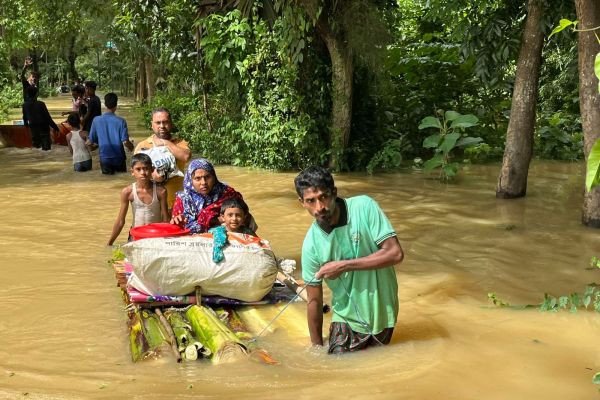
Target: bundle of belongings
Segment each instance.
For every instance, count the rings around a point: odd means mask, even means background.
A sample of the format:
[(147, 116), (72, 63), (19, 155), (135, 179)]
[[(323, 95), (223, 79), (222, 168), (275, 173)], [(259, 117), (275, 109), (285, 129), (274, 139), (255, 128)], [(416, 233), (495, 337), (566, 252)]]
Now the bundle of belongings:
[(195, 293), (199, 287), (203, 297), (214, 295), (246, 302), (260, 301), (272, 290), (277, 274), (277, 261), (269, 244), (258, 237), (239, 233), (227, 232), (227, 246), (222, 248), (222, 258), (217, 262), (213, 261), (214, 242), (212, 233), (170, 238), (152, 238), (142, 239), (126, 244), (122, 248), (132, 269), (127, 285), (140, 292), (156, 298), (163, 296), (183, 296)]

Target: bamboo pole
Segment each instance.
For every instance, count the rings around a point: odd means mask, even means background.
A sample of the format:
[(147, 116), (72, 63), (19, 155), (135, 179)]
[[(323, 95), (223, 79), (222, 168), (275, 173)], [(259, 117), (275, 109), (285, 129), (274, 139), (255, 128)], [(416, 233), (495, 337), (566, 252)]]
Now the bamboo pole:
[(237, 359), (241, 356), (246, 354), (246, 347), (242, 341), (219, 319), (212, 310), (203, 306), (192, 305), (186, 312), (186, 316), (189, 321), (196, 336), (212, 353), (211, 360), (216, 363), (231, 361)]
[(178, 346), (178, 350), (186, 360), (195, 360), (202, 356), (209, 357), (211, 352), (201, 344), (193, 335), (191, 331), (191, 327), (182, 314), (173, 309), (165, 312), (164, 314), (173, 330)]
[(155, 312), (167, 335), (167, 340), (169, 343), (172, 351), (175, 357), (177, 362), (180, 363), (182, 359), (181, 355), (177, 347), (177, 342), (170, 324), (166, 320), (162, 312), (159, 308), (155, 308)]
[(145, 357), (149, 349), (149, 346), (146, 338), (143, 333), (142, 322), (138, 311), (132, 314), (128, 323), (129, 333), (130, 348), (133, 362), (137, 362)]

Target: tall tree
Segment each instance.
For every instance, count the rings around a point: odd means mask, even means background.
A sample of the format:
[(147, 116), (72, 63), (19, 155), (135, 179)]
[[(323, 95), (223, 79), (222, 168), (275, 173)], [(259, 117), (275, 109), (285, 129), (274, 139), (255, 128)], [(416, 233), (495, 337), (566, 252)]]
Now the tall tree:
[[(584, 137), (584, 153), (586, 160), (593, 145), (600, 137), (600, 104), (599, 83), (594, 71), (594, 60), (600, 52), (600, 47), (594, 29), (600, 28), (600, 5), (597, 0), (575, 0), (579, 31), (578, 36), (579, 92), (581, 118)], [(582, 212), (582, 222), (588, 226), (600, 228), (600, 189), (597, 188), (585, 193)]]
[(512, 101), (510, 120), (508, 127), (503, 162), (496, 190), (496, 198), (515, 198), (525, 196), (527, 188), (527, 182), (528, 170), (533, 150), (536, 109), (544, 35), (541, 29), (544, 10), (543, 0), (528, 0), (527, 15), (522, 37), (521, 48), (518, 59)]
[(299, 0), (298, 2), (315, 22), (316, 31), (327, 47), (331, 62), (332, 84), (332, 111), (330, 133), (330, 145), (332, 149), (332, 156), (329, 161), (330, 167), (338, 169), (340, 165), (339, 155), (347, 148), (349, 141), (352, 121), (353, 83), (354, 62), (352, 48), (347, 37), (347, 31), (348, 27), (340, 22), (344, 21), (340, 18), (342, 11), (338, 7), (337, 1), (321, 0)]

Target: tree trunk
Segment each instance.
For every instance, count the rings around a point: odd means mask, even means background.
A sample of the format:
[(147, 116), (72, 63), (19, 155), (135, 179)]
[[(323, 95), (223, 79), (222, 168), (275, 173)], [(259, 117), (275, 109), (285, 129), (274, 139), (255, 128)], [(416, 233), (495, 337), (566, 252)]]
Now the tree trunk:
[(343, 35), (341, 22), (337, 24), (336, 31), (332, 26), (330, 20), (335, 18), (335, 6), (330, 1), (310, 0), (297, 1), (316, 22), (315, 29), (326, 45), (330, 56), (332, 68), (332, 111), (330, 133), (331, 156), (329, 162), (329, 166), (335, 169), (339, 169), (341, 165), (341, 157), (348, 145), (350, 136), (352, 119), (353, 75), (353, 58), (352, 53)]
[(535, 125), (536, 109), (544, 34), (541, 29), (543, 12), (543, 5), (541, 0), (529, 0), (527, 13), (517, 65), (510, 117), (507, 133), (503, 162), (496, 190), (496, 197), (505, 199), (522, 197), (526, 195), (528, 170), (533, 151), (533, 141)]
[(76, 57), (77, 59), (77, 54), (75, 53), (75, 49), (76, 37), (72, 36), (70, 39), (68, 48), (67, 52), (68, 68), (68, 74), (73, 82), (78, 81), (79, 77), (75, 67)]
[[(600, 52), (600, 46), (593, 31), (584, 31), (578, 33), (579, 94), (581, 119), (584, 137), (584, 153), (586, 161), (593, 145), (600, 137), (600, 104), (599, 83), (594, 71), (594, 63), (596, 55)], [(577, 29), (582, 30), (600, 27), (600, 5), (597, 0), (575, 0), (578, 23)], [(589, 192), (585, 191), (582, 210), (582, 221), (584, 225), (600, 229), (600, 189), (596, 188)]]
[(147, 55), (144, 59), (145, 73), (146, 77), (147, 95), (147, 101), (151, 101), (154, 96), (155, 90), (155, 81), (153, 71), (153, 61), (151, 56)]
[(317, 29), (326, 45), (330, 56), (332, 69), (332, 115), (330, 143), (332, 151), (332, 155), (329, 161), (329, 166), (335, 170), (339, 170), (341, 166), (341, 162), (340, 158), (345, 150), (348, 146), (350, 136), (352, 119), (353, 75), (353, 64), (352, 53), (343, 39), (331, 31), (328, 26), (320, 26), (325, 24), (317, 23)]
[(138, 69), (139, 78), (137, 96), (137, 101), (141, 103), (145, 103), (147, 98), (146, 73), (144, 58), (139, 62)]

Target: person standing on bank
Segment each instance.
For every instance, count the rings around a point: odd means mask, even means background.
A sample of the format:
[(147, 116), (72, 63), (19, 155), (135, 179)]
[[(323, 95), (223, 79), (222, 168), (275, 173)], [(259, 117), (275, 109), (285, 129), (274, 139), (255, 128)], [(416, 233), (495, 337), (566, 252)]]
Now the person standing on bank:
[(115, 93), (107, 93), (104, 98), (106, 108), (109, 110), (99, 117), (94, 118), (87, 143), (92, 148), (99, 147), (99, 155), (102, 174), (112, 175), (116, 172), (127, 172), (126, 157), (124, 146), (131, 152), (134, 148), (133, 144), (129, 139), (127, 123), (123, 118), (116, 115), (115, 112), (117, 108), (118, 98)]
[(82, 129), (85, 131), (90, 132), (93, 120), (102, 114), (100, 98), (95, 94), (96, 88), (96, 82), (92, 81), (86, 81), (84, 85), (85, 90), (86, 102), (85, 101), (86, 112), (82, 120)]
[[(166, 108), (159, 107), (152, 111), (152, 120), (151, 124), (153, 135), (142, 141), (135, 147), (135, 153), (142, 152), (149, 154), (150, 152), (155, 169), (152, 174), (152, 179), (156, 182), (163, 183), (167, 190), (167, 196), (168, 208), (171, 209), (175, 201), (176, 193), (183, 189), (183, 174), (180, 176), (164, 176), (170, 174), (175, 167), (180, 171), (185, 171), (187, 162), (191, 159), (192, 154), (188, 142), (180, 138), (172, 137), (173, 125), (170, 113)], [(167, 167), (172, 171), (165, 173), (165, 167)], [(166, 150), (164, 153), (152, 150)], [(171, 165), (174, 161), (175, 165)]]
[(374, 345), (384, 345), (390, 343), (399, 308), (397, 279), (394, 266), (403, 260), (404, 254), (391, 224), (377, 203), (370, 197), (363, 195), (345, 199), (337, 197), (337, 192), (332, 175), (324, 168), (313, 166), (302, 171), (295, 179), (294, 183), (301, 204), (315, 220), (307, 232), (302, 248), (302, 276), (307, 285), (307, 315), (310, 338), (313, 345), (323, 346), (322, 326), (323, 322), (323, 297), (322, 280), (326, 282), (332, 293), (333, 316), (329, 331), (328, 353), (341, 353), (361, 350)]

